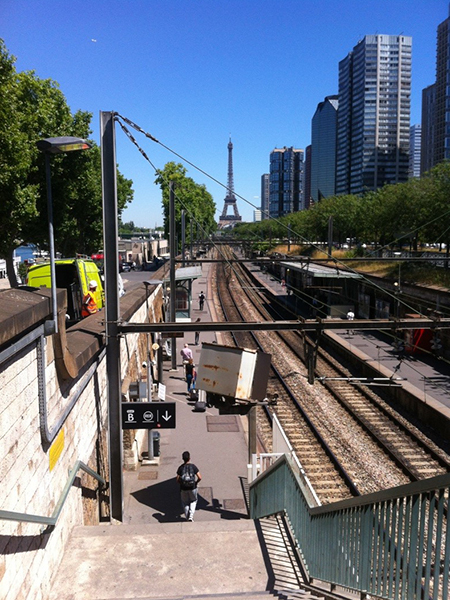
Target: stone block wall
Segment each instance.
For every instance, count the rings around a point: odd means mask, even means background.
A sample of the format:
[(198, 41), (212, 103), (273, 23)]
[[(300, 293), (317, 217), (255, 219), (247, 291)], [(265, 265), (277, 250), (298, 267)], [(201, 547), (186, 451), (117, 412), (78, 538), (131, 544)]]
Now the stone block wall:
[[(41, 516), (51, 516), (68, 480), (69, 472), (79, 459), (108, 480), (106, 358), (102, 352), (83, 368), (75, 380), (63, 380), (55, 364), (52, 337), (37, 339), (0, 364), (0, 484), (2, 492), (0, 496), (0, 509)], [(100, 516), (108, 516), (108, 499), (103, 495), (99, 503), (98, 481), (80, 470), (70, 490), (56, 526), (51, 530), (39, 524), (4, 520), (0, 520), (0, 599), (5, 600), (45, 600), (49, 595), (52, 576), (57, 570), (73, 527), (82, 524), (98, 524)], [(139, 354), (139, 347), (145, 347), (137, 334), (121, 340), (122, 376), (126, 377), (134, 365), (140, 365), (143, 359)], [(85, 388), (64, 421), (55, 438), (50, 444), (42, 443), (40, 421), (44, 399), (49, 430), (53, 431), (74, 394), (78, 394), (85, 383)], [(146, 308), (144, 293), (140, 298), (136, 297), (132, 305), (134, 312), (128, 321), (145, 322)], [(41, 342), (43, 377), (39, 375), (39, 347)], [(162, 294), (156, 289), (149, 300), (150, 304)], [(88, 370), (96, 364), (95, 372), (89, 377)]]

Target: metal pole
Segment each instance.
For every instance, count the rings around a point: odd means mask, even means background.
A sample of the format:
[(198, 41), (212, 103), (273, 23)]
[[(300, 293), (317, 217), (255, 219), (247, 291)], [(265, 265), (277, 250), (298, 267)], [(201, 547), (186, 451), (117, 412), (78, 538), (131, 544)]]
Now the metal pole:
[(248, 460), (249, 464), (252, 463), (252, 455), (257, 453), (257, 434), (256, 407), (252, 407), (248, 413)]
[(182, 241), (182, 267), (185, 267), (185, 211), (186, 210), (182, 209), (181, 214), (181, 225), (182, 231), (181, 229)]
[[(169, 214), (169, 226), (170, 248), (170, 318), (171, 322), (176, 322), (176, 291), (175, 268), (176, 246), (176, 242), (175, 233), (176, 229), (175, 224), (175, 205), (174, 182), (170, 181)], [(172, 370), (177, 370), (177, 360), (176, 351), (177, 353), (176, 337), (171, 337), (171, 364)]]
[(100, 117), (102, 173), (103, 213), (104, 241), (104, 262), (106, 305), (106, 342), (108, 413), (109, 423), (109, 462), (111, 517), (119, 521), (123, 520), (122, 432), (121, 423), (121, 385), (120, 340), (118, 334), (119, 310), (118, 279), (118, 240), (117, 179), (115, 147), (114, 112), (101, 112)]
[(48, 220), (49, 226), (49, 244), (50, 264), (51, 286), (51, 293), (52, 313), (53, 323), (50, 331), (46, 332), (49, 334), (58, 333), (57, 299), (56, 284), (55, 258), (54, 235), (53, 212), (53, 208), (51, 182), (51, 178), (50, 157), (48, 152), (44, 152), (45, 156), (46, 177), (47, 193)]
[(330, 258), (332, 257), (332, 253), (333, 235), (333, 218), (334, 217), (330, 216), (328, 222), (328, 254)]
[(191, 215), (190, 226), (190, 253), (191, 261), (194, 257), (193, 252), (193, 222), (192, 217)]
[[(147, 401), (150, 402), (152, 401), (152, 393), (151, 389), (152, 383), (151, 371), (150, 352), (150, 333), (147, 333), (146, 337), (147, 341), (146, 369), (147, 381)], [(153, 430), (149, 428), (147, 437), (148, 453), (148, 460), (154, 460), (153, 443)], [(146, 314), (147, 320), (150, 324), (150, 318), (148, 301), (149, 291), (149, 282), (144, 282), (146, 290)]]

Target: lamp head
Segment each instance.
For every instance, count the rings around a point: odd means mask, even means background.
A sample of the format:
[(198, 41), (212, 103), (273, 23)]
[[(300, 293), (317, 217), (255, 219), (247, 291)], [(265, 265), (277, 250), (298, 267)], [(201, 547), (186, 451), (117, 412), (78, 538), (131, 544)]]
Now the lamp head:
[(55, 154), (68, 152), (71, 151), (91, 149), (92, 144), (86, 140), (81, 138), (70, 136), (64, 136), (62, 137), (47, 138), (36, 142), (36, 145), (39, 150), (43, 152), (47, 152)]

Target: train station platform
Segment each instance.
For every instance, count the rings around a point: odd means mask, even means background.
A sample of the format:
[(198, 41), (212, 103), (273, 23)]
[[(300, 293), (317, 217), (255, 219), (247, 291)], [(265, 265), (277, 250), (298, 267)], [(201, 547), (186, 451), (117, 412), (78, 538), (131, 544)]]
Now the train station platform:
[[(201, 596), (203, 600), (211, 596), (223, 594), (237, 594), (252, 598), (265, 597), (273, 587), (275, 579), (259, 524), (248, 518), (246, 497), (248, 452), (246, 433), (246, 418), (234, 415), (220, 416), (215, 408), (198, 413), (189, 399), (179, 352), (186, 341), (193, 352), (195, 365), (199, 360), (202, 341), (217, 341), (213, 332), (201, 333), (199, 346), (194, 346), (194, 333), (177, 340), (177, 371), (171, 370), (171, 360), (164, 361), (164, 383), (166, 387), (166, 400), (176, 403), (176, 429), (160, 429), (160, 457), (154, 461), (142, 461), (136, 471), (124, 471), (124, 524), (103, 524), (93, 527), (79, 527), (74, 530), (52, 589), (51, 599), (75, 599), (176, 598)], [(191, 452), (191, 461), (198, 466), (202, 479), (199, 485), (199, 498), (193, 522), (187, 522), (182, 514), (179, 489), (175, 476), (185, 450)], [(212, 297), (207, 281), (208, 265), (203, 265), (202, 277), (193, 282), (194, 308), (191, 319), (214, 320)], [(207, 298), (202, 312), (198, 309), (198, 296), (202, 289)], [(298, 589), (296, 580), (290, 588)]]

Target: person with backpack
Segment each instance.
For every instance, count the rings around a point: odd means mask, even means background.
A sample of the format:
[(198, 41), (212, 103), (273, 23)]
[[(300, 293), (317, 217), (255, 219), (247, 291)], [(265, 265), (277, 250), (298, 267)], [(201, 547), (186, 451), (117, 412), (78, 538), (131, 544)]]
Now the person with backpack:
[(185, 366), (185, 369), (187, 386), (187, 390), (188, 394), (192, 389), (195, 389), (196, 373), (194, 362), (191, 358)]
[(202, 479), (200, 472), (196, 465), (190, 462), (190, 453), (186, 450), (182, 455), (183, 463), (177, 470), (176, 478), (180, 486), (180, 491), (182, 508), (187, 521), (193, 521), (198, 498), (197, 485)]

